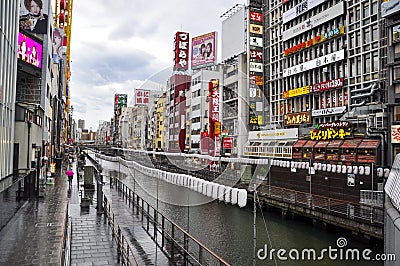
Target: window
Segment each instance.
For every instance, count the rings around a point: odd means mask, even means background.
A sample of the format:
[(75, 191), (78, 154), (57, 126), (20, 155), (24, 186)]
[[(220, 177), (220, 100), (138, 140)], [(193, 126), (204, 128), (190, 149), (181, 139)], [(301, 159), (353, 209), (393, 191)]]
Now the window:
[(363, 17), (366, 18), (370, 16), (370, 14), (369, 3), (365, 3), (363, 6)]
[(364, 32), (363, 36), (364, 38), (364, 44), (369, 44), (371, 40), (370, 39), (370, 30), (367, 26), (365, 29), (364, 27)]
[(400, 80), (400, 67), (399, 65), (394, 67), (393, 68), (393, 78), (395, 81)]
[(376, 51), (372, 53), (373, 61), (372, 71), (374, 72), (378, 71), (379, 67), (379, 61), (378, 52)]
[(400, 121), (400, 106), (394, 106), (394, 121)]
[(370, 72), (371, 66), (371, 58), (369, 53), (367, 54), (365, 54), (364, 57), (364, 68), (363, 70), (364, 74), (368, 74)]

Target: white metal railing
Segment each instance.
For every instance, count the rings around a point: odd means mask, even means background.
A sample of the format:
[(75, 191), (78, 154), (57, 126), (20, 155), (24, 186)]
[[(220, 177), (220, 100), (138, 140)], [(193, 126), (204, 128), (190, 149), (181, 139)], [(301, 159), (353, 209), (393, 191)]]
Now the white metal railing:
[(254, 156), (266, 157), (275, 158), (286, 158), (291, 159), (292, 157), (292, 147), (290, 146), (245, 146), (244, 149), (244, 153), (245, 155)]

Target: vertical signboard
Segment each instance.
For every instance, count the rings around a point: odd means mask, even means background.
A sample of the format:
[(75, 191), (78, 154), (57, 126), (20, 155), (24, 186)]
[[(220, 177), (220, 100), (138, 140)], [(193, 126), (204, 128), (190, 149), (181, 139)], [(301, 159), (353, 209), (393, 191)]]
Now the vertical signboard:
[(116, 110), (122, 107), (126, 107), (127, 105), (127, 94), (115, 94), (114, 105), (114, 110)]
[(216, 60), (216, 32), (212, 32), (203, 35), (192, 38), (192, 47), (191, 64), (192, 70), (203, 66), (211, 65), (215, 64)]
[(64, 30), (60, 29), (61, 28), (54, 27), (53, 32), (53, 38), (52, 43), (53, 49), (52, 56), (54, 64), (59, 62), (59, 59), (62, 59), (63, 53), (65, 49), (64, 43)]
[(263, 24), (262, 26), (263, 17), (260, 1), (251, 0), (249, 4), (248, 22), (249, 27), (248, 34), (248, 47), (249, 77), (249, 130), (257, 130), (259, 126), (264, 123), (264, 99), (262, 91), (263, 81)]
[(189, 33), (185, 32), (178, 32), (175, 34), (174, 43), (174, 70), (187, 70), (188, 68), (189, 47)]

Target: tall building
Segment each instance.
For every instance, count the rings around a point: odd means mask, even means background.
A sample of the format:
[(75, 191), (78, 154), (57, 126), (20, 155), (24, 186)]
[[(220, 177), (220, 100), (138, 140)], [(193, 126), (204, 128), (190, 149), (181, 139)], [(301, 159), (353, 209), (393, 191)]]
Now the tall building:
[(168, 84), (169, 84), (168, 96), (168, 106), (166, 118), (167, 118), (166, 124), (168, 125), (168, 140), (167, 138), (168, 146), (168, 151), (173, 152), (177, 152), (185, 150), (186, 124), (186, 106), (185, 99), (186, 101), (185, 93), (190, 89), (191, 81), (191, 76), (187, 75), (179, 74), (175, 74), (170, 77)]
[(388, 116), (390, 133), (388, 137), (389, 146), (388, 153), (389, 154), (388, 163), (390, 165), (392, 164), (396, 155), (400, 153), (400, 18), (399, 20), (400, 12), (400, 8), (397, 1), (392, 0), (382, 3), (381, 16), (386, 18), (387, 38), (387, 42), (388, 46), (387, 51), (387, 80), (389, 108)]
[[(209, 82), (214, 79), (218, 80), (222, 82), (222, 65), (218, 65), (212, 68), (204, 68), (199, 70), (192, 74), (192, 82), (189, 93), (190, 93), (189, 116), (187, 121), (190, 125), (188, 133), (190, 137), (189, 138), (189, 148), (197, 152), (198, 151), (202, 150), (206, 153), (208, 153), (208, 147), (201, 148), (201, 132), (210, 132), (210, 125), (209, 121), (210, 109), (209, 86)], [(218, 106), (220, 103), (218, 98), (218, 100)]]
[(19, 166), (13, 165), (14, 147), (14, 127), (15, 105), (15, 92), (17, 69), (17, 59), (14, 52), (18, 50), (17, 45), (18, 34), (19, 30), (18, 26), (19, 16), (19, 1), (2, 1), (0, 4), (0, 17), (2, 18), (0, 21), (0, 48), (1, 52), (0, 61), (0, 118), (0, 178), (1, 182), (0, 191), (2, 191), (8, 186), (12, 184), (12, 178), (6, 179), (10, 181), (5, 181), (5, 178), (13, 174), (13, 169), (15, 169)]
[(166, 93), (163, 93), (161, 97), (157, 100), (155, 110), (156, 108), (155, 117), (155, 124), (156, 122), (155, 129), (155, 141), (154, 146), (156, 151), (164, 150), (164, 146), (166, 138), (165, 137), (164, 125), (165, 121), (165, 115), (164, 117), (165, 109), (166, 97)]
[(85, 120), (82, 119), (78, 119), (78, 128), (83, 129), (85, 129)]

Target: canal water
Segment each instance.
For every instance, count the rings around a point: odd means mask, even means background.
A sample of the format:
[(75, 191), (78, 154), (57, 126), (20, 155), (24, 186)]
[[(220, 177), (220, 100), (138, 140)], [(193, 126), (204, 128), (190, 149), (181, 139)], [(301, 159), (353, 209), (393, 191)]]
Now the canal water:
[[(158, 206), (160, 212), (172, 220), (184, 229), (214, 252), (232, 265), (253, 265), (253, 220), (252, 203), (244, 208), (221, 202), (215, 201), (189, 189), (171, 184), (152, 177), (146, 176), (133, 169), (129, 169), (118, 162), (111, 162), (103, 160), (99, 160), (103, 168), (103, 174), (117, 176), (119, 171), (120, 179), (129, 187), (154, 207)], [(261, 213), (258, 208), (256, 224), (257, 232), (257, 250), (259, 254), (256, 265), (383, 265), (383, 262), (363, 260), (362, 251), (372, 259), (377, 254), (382, 253), (382, 247), (371, 246), (354, 240), (343, 232), (331, 232), (303, 221), (288, 219), (275, 212), (265, 211)], [(275, 250), (275, 260), (265, 256), (265, 249), (268, 255), (272, 249), (283, 249), (287, 253), (281, 253), (281, 259), (277, 258)], [(304, 249), (315, 250), (317, 260), (310, 259)], [(360, 254), (360, 260), (351, 260), (351, 250)], [(366, 249), (373, 250), (370, 255)], [(299, 260), (290, 258), (296, 258), (298, 253)], [(303, 253), (305, 260), (301, 260)], [(154, 263), (160, 265), (159, 261)]]

